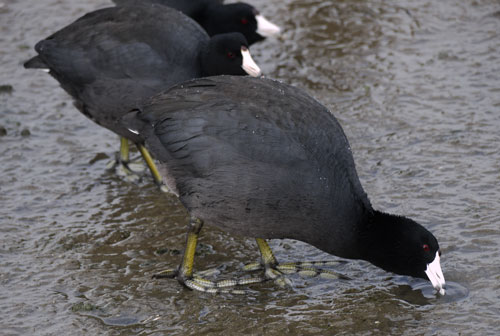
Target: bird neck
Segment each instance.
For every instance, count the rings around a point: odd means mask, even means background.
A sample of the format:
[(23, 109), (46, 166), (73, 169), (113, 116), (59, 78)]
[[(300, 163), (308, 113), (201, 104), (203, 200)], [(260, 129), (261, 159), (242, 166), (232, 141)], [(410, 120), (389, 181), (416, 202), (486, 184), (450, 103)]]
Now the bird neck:
[(357, 201), (352, 208), (342, 208), (346, 211), (340, 211), (336, 208), (324, 218), (318, 220), (319, 225), (312, 226), (317, 229), (315, 234), (310, 237), (309, 243), (326, 252), (340, 257), (352, 259), (367, 259), (366, 252), (366, 246), (373, 244), (369, 241), (369, 235), (365, 235), (366, 230), (371, 230), (373, 223), (374, 215), (374, 211), (370, 206)]
[(201, 47), (199, 52), (198, 57), (199, 68), (201, 73), (201, 77), (206, 77), (214, 75), (211, 71), (210, 72), (212, 62), (211, 61), (211, 52), (210, 41), (205, 41), (207, 42), (200, 43)]
[(199, 0), (199, 4), (195, 13), (193, 13), (192, 18), (200, 24), (210, 36), (224, 32), (218, 29), (218, 25), (217, 20), (220, 20), (221, 14), (225, 8), (223, 4), (216, 0)]
[(374, 210), (365, 218), (359, 231), (359, 238), (360, 258), (369, 262), (388, 271), (392, 271), (386, 267), (388, 259), (396, 258), (396, 254), (398, 250), (398, 246), (402, 232), (404, 228), (401, 222), (404, 217), (390, 214)]

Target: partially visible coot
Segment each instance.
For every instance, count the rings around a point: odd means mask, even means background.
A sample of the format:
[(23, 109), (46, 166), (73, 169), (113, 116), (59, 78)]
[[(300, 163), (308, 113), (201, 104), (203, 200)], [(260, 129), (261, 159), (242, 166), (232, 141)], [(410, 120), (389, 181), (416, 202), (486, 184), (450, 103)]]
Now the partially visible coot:
[(269, 21), (252, 6), (248, 4), (240, 2), (236, 3), (224, 4), (219, 0), (112, 0), (118, 5), (149, 5), (153, 3), (164, 5), (179, 10), (199, 23), (207, 32), (211, 36), (218, 34), (232, 32), (239, 32), (244, 35), (250, 45), (265, 38), (280, 33), (280, 28)]
[[(151, 152), (160, 162), (160, 168), (171, 190), (175, 191), (192, 216), (188, 243), (194, 241), (202, 223), (213, 225), (233, 234), (263, 239), (288, 238), (306, 242), (326, 252), (340, 257), (366, 260), (385, 270), (399, 274), (429, 279), (436, 290), (443, 294), (445, 282), (440, 265), (440, 251), (437, 239), (421, 225), (406, 217), (389, 214), (373, 209), (359, 181), (349, 143), (340, 125), (330, 111), (303, 91), (277, 81), (260, 78), (221, 76), (199, 79), (178, 85), (154, 97), (138, 111), (132, 112), (124, 118), (124, 123), (135, 132), (140, 133)], [(186, 252), (177, 278), (184, 283), (193, 284), (189, 265), (193, 257)]]
[(246, 39), (239, 33), (222, 34), (211, 37), (193, 20), (176, 10), (159, 5), (133, 7), (133, 6), (106, 8), (89, 13), (39, 43), (34, 47), (39, 54), (24, 64), (26, 68), (49, 68), (50, 73), (73, 98), (80, 111), (100, 125), (137, 144), (141, 144), (141, 138), (121, 125), (118, 120), (144, 99), (179, 82), (203, 76), (223, 74), (260, 76), (260, 70), (250, 56)]

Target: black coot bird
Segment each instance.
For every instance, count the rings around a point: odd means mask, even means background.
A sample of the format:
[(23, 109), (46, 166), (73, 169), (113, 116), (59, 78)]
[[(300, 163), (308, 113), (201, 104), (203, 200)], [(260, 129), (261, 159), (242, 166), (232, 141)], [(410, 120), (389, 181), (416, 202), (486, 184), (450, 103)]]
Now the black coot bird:
[(265, 268), (275, 267), (277, 263), (264, 239), (289, 238), (306, 242), (326, 252), (340, 257), (366, 260), (385, 270), (399, 274), (429, 279), (436, 290), (443, 294), (445, 282), (440, 265), (440, 250), (436, 238), (421, 225), (408, 218), (374, 210), (359, 181), (349, 143), (338, 121), (325, 107), (301, 90), (274, 80), (259, 78), (220, 76), (194, 80), (176, 86), (154, 97), (138, 110), (130, 113), (122, 120), (130, 129), (142, 135), (148, 148), (160, 162), (159, 168), (169, 188), (176, 193), (191, 215), (187, 246), (182, 263), (176, 274), (179, 281), (194, 289), (203, 289), (204, 284), (193, 281), (192, 266), (197, 235), (203, 224), (213, 225), (233, 234), (257, 238)]
[(26, 68), (49, 68), (50, 73), (75, 100), (75, 105), (88, 117), (100, 125), (107, 128), (122, 137), (121, 161), (126, 164), (128, 160), (128, 139), (137, 144), (157, 181), (161, 180), (148, 153), (142, 145), (141, 137), (131, 132), (119, 123), (119, 119), (143, 100), (177, 83), (197, 77), (225, 74), (260, 76), (260, 70), (249, 54), (247, 40), (239, 33), (232, 33), (216, 35), (211, 38), (196, 22), (178, 11), (161, 5), (132, 7), (111, 7), (89, 13), (44, 40), (37, 43), (35, 49), (39, 54), (24, 64)]
[(269, 21), (252, 6), (248, 4), (239, 2), (237, 3), (224, 4), (219, 0), (112, 0), (119, 5), (134, 5), (143, 4), (147, 5), (154, 3), (164, 5), (179, 10), (199, 23), (207, 32), (211, 36), (218, 34), (232, 32), (239, 32), (243, 34), (250, 45), (265, 38), (280, 33), (280, 28)]

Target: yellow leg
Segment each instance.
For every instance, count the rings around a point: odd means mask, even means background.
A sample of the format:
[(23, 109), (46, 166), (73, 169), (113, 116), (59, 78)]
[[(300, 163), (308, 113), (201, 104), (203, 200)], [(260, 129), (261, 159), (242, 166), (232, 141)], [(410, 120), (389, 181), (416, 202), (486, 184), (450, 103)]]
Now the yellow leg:
[(211, 281), (203, 278), (193, 273), (194, 256), (195, 254), (199, 233), (203, 225), (203, 221), (196, 218), (191, 218), (189, 226), (185, 248), (181, 264), (177, 270), (168, 269), (153, 276), (153, 278), (175, 278), (183, 285), (193, 290), (212, 293), (225, 293), (242, 294), (245, 292), (234, 289), (226, 289), (229, 287), (233, 287), (241, 285), (245, 285), (262, 282), (267, 280), (261, 277), (254, 277), (237, 280), (233, 280)]
[(195, 218), (191, 218), (189, 225), (188, 233), (186, 243), (186, 247), (183, 256), (182, 262), (179, 268), (177, 276), (179, 281), (183, 283), (187, 280), (192, 278), (193, 272), (194, 257), (197, 244), (198, 237), (204, 222), (199, 219)]
[(120, 137), (120, 161), (125, 164), (129, 162), (129, 144), (128, 139), (124, 137)]
[(162, 178), (156, 165), (148, 150), (141, 144), (137, 144), (137, 147), (146, 163), (151, 172), (156, 184), (160, 186), (162, 185)]
[(129, 168), (130, 159), (129, 156), (129, 144), (128, 139), (124, 138), (125, 137), (120, 137), (120, 149), (118, 158), (108, 163), (107, 168), (110, 169), (115, 169), (120, 174), (125, 176), (127, 180), (135, 182), (139, 181), (140, 177), (134, 172)]
[(264, 265), (273, 267), (277, 265), (278, 263), (270, 247), (266, 241), (265, 239), (260, 238), (256, 238), (256, 241), (260, 251), (262, 260)]
[(333, 279), (346, 278), (334, 272), (314, 268), (314, 265), (331, 265), (333, 262), (301, 263), (287, 263), (280, 266), (266, 240), (260, 238), (256, 238), (263, 262), (246, 270), (260, 270), (264, 267), (264, 276), (253, 277), (236, 280), (229, 280), (213, 281), (200, 277), (200, 273), (195, 274), (193, 271), (194, 258), (199, 234), (203, 225), (202, 220), (195, 218), (191, 218), (186, 241), (186, 245), (181, 264), (176, 270), (170, 269), (155, 275), (154, 278), (176, 278), (183, 285), (193, 290), (211, 293), (225, 293), (244, 294), (244, 291), (236, 289), (229, 289), (238, 286), (259, 283), (269, 280), (274, 280), (280, 287), (291, 286), (291, 281), (284, 275), (295, 273), (310, 277), (319, 276)]
[(264, 268), (266, 278), (275, 280), (280, 286), (284, 286), (291, 285), (290, 280), (285, 277), (285, 274), (292, 274), (296, 273), (306, 277), (315, 277), (317, 276), (332, 279), (348, 279), (348, 278), (338, 273), (318, 268), (316, 267), (327, 266), (335, 266), (341, 264), (343, 261), (309, 262), (300, 262), (279, 264), (270, 247), (264, 239), (256, 238), (262, 260), (262, 265), (256, 264), (250, 264), (245, 267), (246, 270), (256, 270)]
[(290, 286), (291, 282), (288, 278), (284, 277), (282, 273), (276, 269), (278, 262), (273, 253), (268, 243), (264, 239), (260, 238), (255, 238), (260, 251), (263, 264), (265, 272), (265, 277), (269, 279), (275, 280), (280, 287)]

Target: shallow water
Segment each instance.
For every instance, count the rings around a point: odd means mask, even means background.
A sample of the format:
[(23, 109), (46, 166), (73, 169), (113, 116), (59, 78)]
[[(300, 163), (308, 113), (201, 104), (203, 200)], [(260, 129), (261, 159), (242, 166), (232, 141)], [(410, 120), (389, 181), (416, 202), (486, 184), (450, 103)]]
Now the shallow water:
[[(412, 217), (426, 226), (438, 237), (443, 252), (442, 267), (448, 284), (446, 297), (436, 297), (427, 282), (389, 274), (361, 261), (350, 261), (336, 269), (354, 280), (303, 279), (292, 275), (293, 287), (282, 289), (271, 283), (252, 286), (247, 295), (211, 295), (185, 290), (176, 281), (150, 279), (157, 270), (178, 264), (183, 246), (187, 214), (173, 196), (163, 195), (147, 180), (135, 185), (105, 169), (118, 147), (117, 137), (81, 116), (58, 84), (46, 73), (22, 69), (22, 62), (34, 55), (33, 44), (92, 9), (108, 5), (107, 1), (45, 0), (0, 0), (0, 228), (0, 335), (52, 335), (69, 334), (130, 335), (215, 335), (222, 334), (266, 335), (387, 334), (424, 335), (498, 335), (500, 310), (500, 226), (500, 131), (500, 5), (497, 0), (385, 1), (254, 0), (250, 2), (285, 30), (281, 39), (270, 39), (252, 48), (254, 57), (268, 76), (301, 86), (329, 107), (341, 122), (351, 143), (361, 181), (376, 208)], [(204, 228), (196, 268), (203, 269), (223, 265), (222, 273), (240, 274), (240, 266), (259, 257), (252, 239), (230, 236), (213, 228)], [(292, 241), (271, 242), (280, 261), (333, 259), (314, 248)]]

